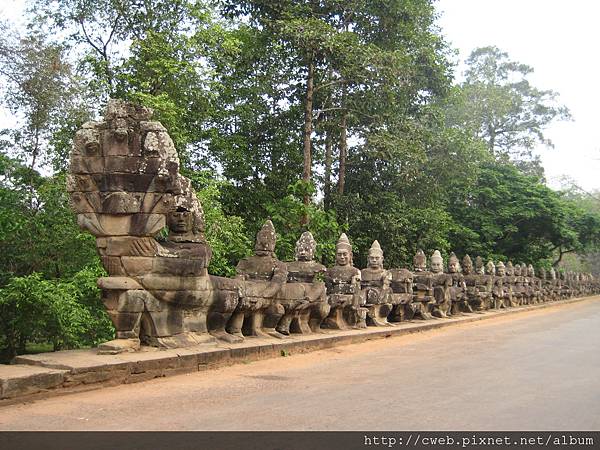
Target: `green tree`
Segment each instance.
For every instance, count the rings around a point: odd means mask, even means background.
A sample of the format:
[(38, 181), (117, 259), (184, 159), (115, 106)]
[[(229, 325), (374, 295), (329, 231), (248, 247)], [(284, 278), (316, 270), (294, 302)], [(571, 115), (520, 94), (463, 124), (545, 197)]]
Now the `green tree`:
[(457, 191), (449, 209), (456, 225), (450, 236), (458, 253), (464, 253), (531, 263), (547, 260), (556, 265), (560, 260), (562, 254), (574, 252), (597, 245), (597, 237), (600, 223), (597, 215), (587, 215), (571, 201), (540, 183), (536, 177), (524, 175), (515, 167), (509, 164), (493, 163), (482, 165), (477, 175), (477, 182), (471, 190)]
[(539, 162), (531, 152), (537, 143), (553, 146), (551, 142), (544, 134), (546, 127), (555, 120), (567, 120), (571, 117), (568, 108), (558, 103), (558, 93), (551, 90), (542, 90), (533, 86), (527, 78), (533, 71), (533, 67), (511, 60), (507, 54), (495, 46), (474, 49), (466, 62), (465, 82), (460, 83), (449, 113), (449, 124), (469, 130), (484, 140), (490, 152), (499, 158), (519, 160), (524, 169), (540, 169)]

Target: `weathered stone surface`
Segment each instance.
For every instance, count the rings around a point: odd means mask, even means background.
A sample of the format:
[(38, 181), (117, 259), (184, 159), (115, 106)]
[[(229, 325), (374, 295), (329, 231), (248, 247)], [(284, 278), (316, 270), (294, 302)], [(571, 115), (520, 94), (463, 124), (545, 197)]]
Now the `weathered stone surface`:
[[(136, 351), (140, 349), (140, 341), (133, 339), (117, 339), (98, 345), (98, 350), (99, 354), (118, 354), (127, 351)], [(87, 376), (82, 380), (85, 384), (104, 381), (111, 378), (111, 375), (109, 371), (103, 371), (101, 372), (97, 372), (91, 377)]]
[(66, 178), (66, 182), (67, 192), (81, 192), (98, 191), (98, 187), (96, 184), (95, 175), (84, 175), (68, 174)]
[(140, 132), (143, 134), (148, 132), (151, 131), (166, 132), (167, 131), (165, 127), (159, 122), (155, 121), (141, 121), (140, 124)]
[(129, 235), (136, 236), (153, 236), (165, 227), (166, 221), (164, 215), (158, 214), (147, 214), (117, 215), (90, 213), (78, 214), (78, 223), (80, 227), (99, 237), (108, 236), (125, 236)]
[(113, 256), (101, 256), (101, 259), (103, 266), (110, 276), (126, 276), (128, 275), (121, 263), (121, 258)]
[(125, 271), (128, 276), (136, 277), (143, 276), (152, 272), (155, 259), (152, 257), (124, 256), (120, 258)]
[(17, 397), (21, 397), (49, 389), (60, 387), (64, 380), (64, 377), (67, 371), (27, 365), (12, 365), (0, 364), (0, 398), (4, 399)]
[(137, 290), (121, 291), (110, 290), (103, 297), (103, 301), (108, 311), (109, 310), (115, 310), (121, 312), (142, 313), (145, 309), (145, 304), (150, 300), (151, 294), (143, 290)]
[(69, 199), (69, 203), (72, 209), (77, 213), (92, 213), (99, 209), (93, 207), (88, 200), (86, 193), (80, 192), (72, 192)]
[[(137, 157), (123, 156), (113, 156), (104, 158), (105, 160), (104, 172), (109, 173), (140, 174), (154, 175), (158, 173), (163, 163), (160, 158)], [(178, 170), (175, 166), (174, 170)]]
[(151, 192), (145, 194), (144, 198), (142, 203), (141, 212), (149, 214), (151, 213), (156, 214), (167, 214), (173, 209), (174, 205), (174, 199), (171, 194), (155, 193), (149, 193)]
[(70, 169), (71, 173), (76, 174), (96, 174), (104, 172), (104, 158), (101, 156), (88, 156), (72, 155), (70, 162)]
[(100, 143), (100, 134), (98, 130), (99, 124), (94, 122), (88, 122), (75, 134), (72, 153), (73, 155), (91, 157), (102, 157), (102, 151)]
[(201, 259), (197, 259), (162, 257), (156, 257), (154, 260), (154, 264), (153, 269), (155, 273), (162, 274), (170, 274), (183, 277), (192, 276), (207, 276), (208, 274), (206, 268), (208, 267), (209, 261), (208, 257)]
[(141, 315), (138, 313), (124, 312), (111, 310), (107, 310), (107, 313), (110, 318), (115, 326), (116, 329), (121, 330), (133, 330), (139, 332), (140, 323), (141, 319)]
[(158, 249), (158, 244), (155, 239), (148, 237), (124, 236), (120, 236), (116, 237), (112, 237), (106, 238), (106, 255), (113, 256), (147, 256), (149, 257), (156, 256)]
[(166, 290), (152, 290), (151, 292), (154, 297), (161, 301), (174, 304), (180, 307), (190, 307), (207, 306), (212, 299), (212, 291), (206, 290), (180, 290), (176, 291)]
[(131, 145), (135, 135), (128, 130), (125, 123), (125, 128), (114, 130), (107, 130), (102, 133), (103, 149), (103, 155), (108, 157), (121, 156), (132, 156), (137, 157), (142, 156), (142, 151), (140, 146)]
[(151, 157), (158, 157), (166, 159), (178, 160), (176, 151), (173, 143), (169, 135), (164, 131), (149, 131), (144, 138), (144, 155)]
[(126, 290), (137, 289), (144, 289), (135, 279), (127, 277), (103, 277), (99, 278), (97, 284), (100, 289)]
[[(146, 192), (155, 191), (153, 184), (155, 175), (143, 173), (107, 173), (102, 175), (93, 175), (95, 183), (94, 188), (88, 190), (98, 190), (102, 192), (120, 192), (124, 193), (137, 192)], [(78, 189), (84, 191), (88, 189)]]
[[(144, 288), (150, 290), (190, 291), (204, 291), (211, 290), (215, 288), (223, 288), (227, 286), (225, 282), (215, 287), (212, 283), (219, 283), (218, 277), (181, 277), (157, 274), (153, 273), (141, 277), (140, 281)], [(235, 280), (229, 280), (229, 289), (236, 289), (240, 286), (239, 282), (235, 283)]]
[(143, 199), (143, 194), (123, 192), (112, 192), (101, 196), (102, 202), (101, 211), (106, 214), (112, 214), (116, 215), (127, 214), (135, 214), (140, 212), (141, 206)]

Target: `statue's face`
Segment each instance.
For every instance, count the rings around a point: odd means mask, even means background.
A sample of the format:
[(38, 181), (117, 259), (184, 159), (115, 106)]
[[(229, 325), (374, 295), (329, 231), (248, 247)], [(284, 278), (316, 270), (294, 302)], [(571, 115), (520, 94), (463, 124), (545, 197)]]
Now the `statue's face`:
[(345, 266), (349, 264), (351, 255), (349, 250), (344, 248), (341, 248), (336, 251), (336, 264), (340, 266)]
[(167, 218), (168, 223), (166, 224), (171, 232), (177, 234), (183, 234), (188, 233), (192, 231), (193, 222), (193, 218), (192, 214), (189, 210), (177, 209), (179, 210), (170, 211)]
[(470, 275), (473, 271), (473, 267), (472, 263), (466, 262), (468, 263), (463, 263), (463, 271), (465, 275)]
[(456, 261), (450, 261), (448, 267), (448, 272), (451, 273), (458, 273), (459, 271), (459, 263)]
[(506, 268), (501, 266), (497, 268), (497, 275), (500, 276), (505, 276), (506, 274)]
[(261, 237), (259, 236), (255, 244), (255, 254), (260, 256), (267, 255), (274, 253), (275, 249), (275, 242), (267, 237)]
[(486, 273), (489, 275), (494, 275), (495, 273), (495, 266), (492, 264), (487, 264), (486, 267)]
[(374, 269), (381, 269), (383, 266), (383, 256), (376, 254), (370, 254), (372, 255), (368, 255), (368, 267)]
[(414, 271), (417, 272), (421, 272), (426, 270), (426, 263), (423, 261), (415, 261), (414, 264)]
[(303, 244), (301, 244), (296, 246), (295, 256), (298, 261), (312, 261), (314, 257), (314, 252), (311, 246)]
[(431, 272), (436, 273), (434, 274), (442, 273), (443, 271), (443, 261), (435, 259), (431, 261)]

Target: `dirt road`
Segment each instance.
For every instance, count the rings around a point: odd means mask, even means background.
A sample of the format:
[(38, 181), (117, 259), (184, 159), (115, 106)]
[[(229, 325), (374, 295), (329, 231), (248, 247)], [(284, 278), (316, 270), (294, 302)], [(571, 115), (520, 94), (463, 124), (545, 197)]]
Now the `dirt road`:
[(364, 343), (301, 355), (296, 355), (131, 385), (126, 385), (0, 408), (0, 430), (413, 430), (549, 430), (553, 429), (600, 430), (600, 299), (447, 328), (437, 331)]

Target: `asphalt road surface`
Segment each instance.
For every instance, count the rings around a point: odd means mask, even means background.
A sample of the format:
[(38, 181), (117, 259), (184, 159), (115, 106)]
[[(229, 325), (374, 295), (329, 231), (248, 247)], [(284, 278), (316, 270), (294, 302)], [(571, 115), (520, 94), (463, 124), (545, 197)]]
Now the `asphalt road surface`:
[(587, 301), (447, 328), (440, 330), (263, 361), (42, 400), (32, 403), (0, 407), (0, 430), (423, 430), (600, 430), (600, 297)]

